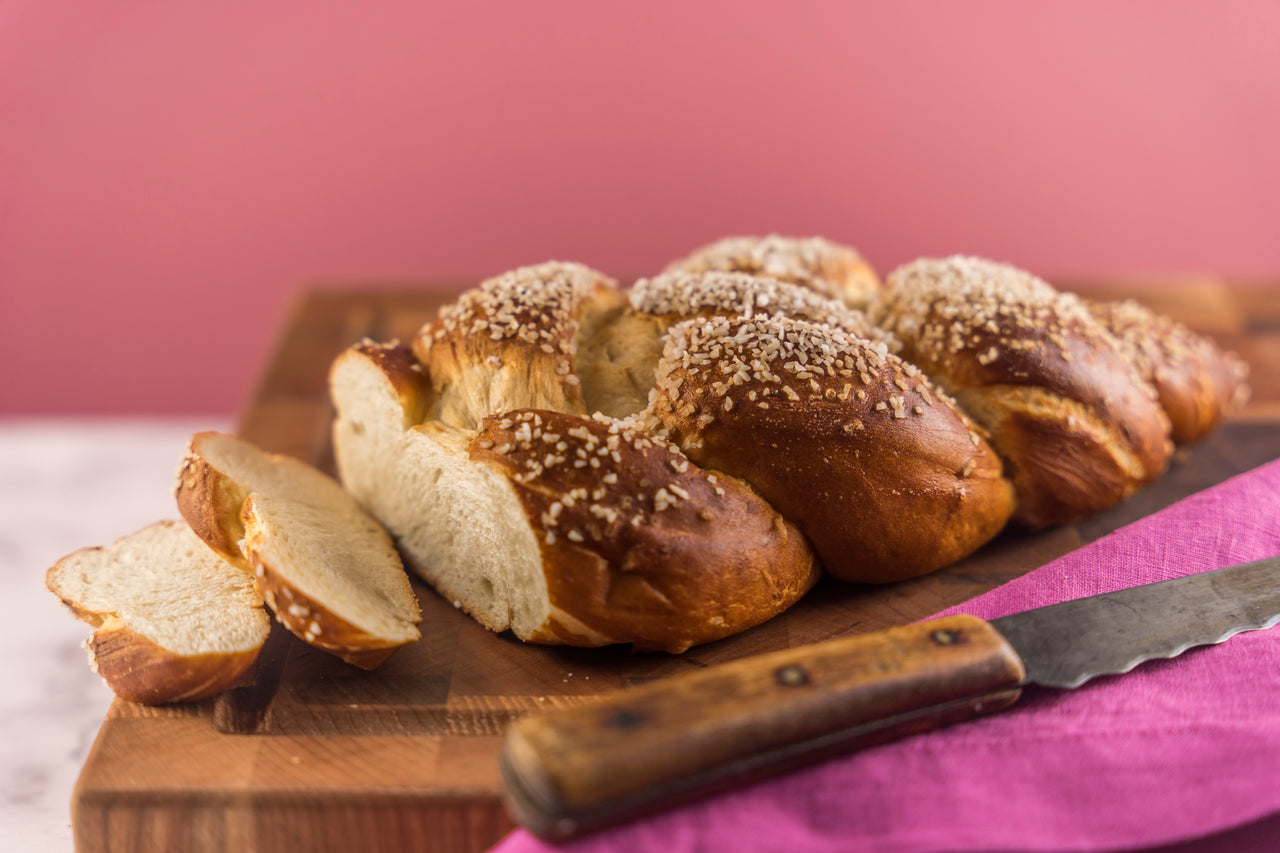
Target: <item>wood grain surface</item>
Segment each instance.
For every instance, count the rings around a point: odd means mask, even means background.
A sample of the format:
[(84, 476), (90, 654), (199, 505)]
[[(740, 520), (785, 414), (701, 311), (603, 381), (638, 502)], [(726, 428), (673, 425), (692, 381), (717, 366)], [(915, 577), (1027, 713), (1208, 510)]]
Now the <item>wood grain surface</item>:
[[(788, 613), (743, 634), (675, 656), (616, 648), (589, 650), (530, 646), (486, 631), (421, 584), (416, 587), (424, 611), (423, 640), (400, 650), (374, 674), (356, 670), (276, 629), (261, 660), (258, 683), (200, 704), (150, 708), (116, 699), (104, 721), (73, 793), (72, 816), (77, 850), (474, 851), (492, 846), (513, 826), (499, 802), (498, 753), (505, 724), (526, 711), (572, 706), (621, 687), (752, 655), (911, 622), (980, 594), (1149, 513), (1280, 456), (1280, 285), (1233, 286), (1212, 278), (1133, 281), (1059, 285), (1105, 299), (1132, 296), (1235, 349), (1251, 364), (1253, 397), (1221, 430), (1201, 444), (1179, 450), (1169, 470), (1157, 483), (1116, 508), (1081, 523), (1036, 534), (1006, 532), (968, 559), (921, 579), (877, 588), (824, 581)], [(363, 337), (408, 339), (452, 292), (436, 288), (357, 289), (307, 292), (298, 300), (239, 422), (240, 435), (272, 451), (287, 453), (333, 472), (326, 373), (334, 356)]]

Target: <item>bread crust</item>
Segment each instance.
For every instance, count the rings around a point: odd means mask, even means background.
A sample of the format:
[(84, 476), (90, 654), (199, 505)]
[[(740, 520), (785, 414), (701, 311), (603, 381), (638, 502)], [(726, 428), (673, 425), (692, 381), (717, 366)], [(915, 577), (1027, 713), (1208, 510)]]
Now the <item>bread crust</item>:
[(837, 299), (854, 308), (864, 308), (879, 290), (881, 283), (878, 275), (854, 248), (818, 237), (800, 238), (772, 234), (762, 237), (748, 236), (730, 237), (699, 247), (687, 256), (669, 264), (664, 271), (702, 273), (711, 271), (736, 272), (765, 277), (794, 284), (829, 298)]
[(432, 397), (426, 371), (410, 346), (397, 341), (382, 343), (366, 338), (350, 348), (349, 352), (357, 353), (373, 362), (391, 385), (401, 414), (401, 427), (406, 428), (422, 422), (427, 418)]
[(1016, 268), (975, 258), (954, 257), (943, 260), (922, 259), (892, 272), (872, 316), (903, 341), (903, 356), (925, 370), (984, 429), (1009, 470), (1018, 498), (1014, 518), (1031, 529), (1077, 521), (1119, 502), (1161, 474), (1172, 453), (1168, 419), (1157, 403), (1155, 391), (1124, 357), (1114, 339), (1071, 295), (1059, 293), (1044, 281)]
[(585, 314), (590, 310), (606, 311), (623, 303), (613, 279), (580, 264), (551, 262), (514, 270), (481, 283), (441, 311), (436, 321), (424, 327), (413, 343), (414, 352), (427, 371), (434, 396), (430, 418), (451, 427), (474, 429), (482, 418), (497, 411), (530, 408), (586, 413), (581, 383), (575, 367), (578, 333)]
[(92, 666), (115, 694), (127, 700), (149, 705), (196, 701), (208, 698), (228, 689), (252, 683), (260, 647), (235, 653), (179, 655), (165, 649), (113, 617), (106, 620), (93, 634), (86, 644)]
[(797, 601), (817, 580), (818, 568), (804, 536), (745, 484), (722, 473), (703, 471), (671, 444), (617, 420), (544, 411), (524, 410), (487, 418), (469, 450), (472, 460), (501, 468), (512, 482), (540, 544), (553, 616), (534, 638), (589, 645), (600, 644), (600, 638), (618, 638), (638, 649), (677, 652), (739, 632), (776, 616)]
[(893, 335), (873, 324), (864, 312), (851, 307), (844, 302), (800, 285), (762, 275), (714, 270), (698, 272), (676, 270), (656, 277), (637, 280), (629, 294), (629, 304), (634, 311), (659, 317), (668, 327), (684, 319), (739, 316), (746, 317), (779, 315), (833, 326), (854, 337), (882, 344), (891, 352), (898, 352), (902, 345)]
[(1216, 429), (1228, 412), (1246, 402), (1249, 396), (1248, 365), (1234, 353), (1223, 351), (1214, 342), (1166, 316), (1160, 315), (1134, 300), (1108, 302), (1086, 301), (1087, 308), (1116, 338), (1125, 357), (1156, 390), (1160, 405), (1170, 419), (1172, 440), (1179, 444), (1190, 444), (1201, 440)]
[(217, 434), (210, 431), (196, 433), (191, 440), (180, 464), (175, 485), (174, 496), (179, 513), (199, 538), (230, 564), (246, 572), (251, 572), (252, 568), (239, 547), (245, 532), (240, 513), (249, 492), (245, 487), (210, 464), (194, 448), (203, 437)]
[(994, 453), (972, 426), (920, 372), (879, 346), (825, 325), (782, 317), (740, 317), (687, 321), (673, 327), (658, 372), (657, 394), (645, 417), (680, 446), (695, 462), (745, 479), (785, 517), (797, 523), (813, 544), (826, 571), (843, 580), (872, 583), (897, 581), (927, 573), (971, 553), (1002, 529), (1012, 509), (1012, 492)]

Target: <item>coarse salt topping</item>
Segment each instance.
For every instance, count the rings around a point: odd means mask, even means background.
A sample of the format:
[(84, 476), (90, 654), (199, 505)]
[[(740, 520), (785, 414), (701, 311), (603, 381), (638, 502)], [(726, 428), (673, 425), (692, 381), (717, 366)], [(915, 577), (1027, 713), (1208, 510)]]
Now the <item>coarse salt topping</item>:
[(1162, 361), (1173, 367), (1180, 367), (1212, 356), (1214, 345), (1185, 326), (1163, 315), (1157, 314), (1133, 299), (1113, 302), (1087, 302), (1087, 307), (1119, 341), (1123, 352), (1148, 376), (1154, 374), (1157, 365)]
[[(866, 269), (866, 263), (855, 249), (819, 237), (797, 238), (771, 234), (763, 237), (749, 236), (729, 237), (700, 248), (687, 257), (668, 265), (666, 272), (682, 270), (696, 272), (715, 270), (739, 272), (767, 276), (800, 285), (829, 297), (839, 297), (850, 282), (846, 278), (852, 270)], [(870, 295), (875, 286), (868, 280), (863, 288), (862, 297)]]
[(877, 322), (910, 344), (914, 351), (931, 359), (971, 351), (982, 365), (992, 364), (1008, 352), (1023, 357), (1052, 344), (1064, 360), (1070, 360), (1069, 337), (1099, 340), (1108, 336), (1075, 295), (1060, 292), (1037, 276), (1013, 266), (974, 257), (956, 255), (943, 259), (920, 259), (891, 272), (884, 293), (872, 311)]
[(713, 270), (701, 272), (679, 270), (637, 281), (630, 292), (630, 304), (638, 312), (656, 315), (675, 315), (687, 317), (710, 314), (735, 315), (747, 317), (781, 315), (801, 318), (836, 326), (857, 337), (884, 342), (892, 352), (900, 348), (900, 343), (890, 334), (872, 324), (866, 315), (838, 300), (826, 297), (812, 290), (768, 276)]
[[(850, 434), (865, 427), (860, 418), (877, 415), (896, 421), (922, 414), (939, 400), (950, 406), (952, 401), (930, 385), (919, 369), (889, 352), (884, 344), (860, 339), (829, 325), (782, 316), (718, 317), (682, 321), (671, 328), (656, 374), (656, 390), (643, 419), (668, 432), (676, 422), (693, 422), (699, 429), (743, 411), (769, 410), (771, 406), (797, 404), (836, 404), (849, 411)], [(690, 386), (696, 384), (704, 393), (692, 394)]]
[(584, 265), (571, 262), (549, 262), (519, 268), (487, 280), (465, 293), (455, 302), (441, 310), (438, 320), (431, 329), (430, 337), (437, 341), (453, 335), (482, 336), (493, 341), (520, 340), (549, 354), (560, 352), (572, 357), (574, 346), (574, 314), (579, 304), (597, 289), (617, 287), (612, 279)]
[(656, 515), (695, 499), (705, 502), (725, 493), (723, 489), (690, 461), (676, 445), (628, 422), (598, 413), (588, 416), (522, 409), (486, 419), (473, 446), (498, 457), (514, 472), (511, 479), (540, 493), (558, 495), (539, 519), (545, 529), (574, 543), (600, 541), (616, 534), (621, 527), (651, 523)]

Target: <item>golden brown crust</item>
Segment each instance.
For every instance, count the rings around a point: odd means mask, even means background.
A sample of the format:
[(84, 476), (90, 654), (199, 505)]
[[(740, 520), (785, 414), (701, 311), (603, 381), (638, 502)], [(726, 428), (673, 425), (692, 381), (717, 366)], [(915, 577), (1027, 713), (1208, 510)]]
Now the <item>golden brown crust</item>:
[[(464, 295), (413, 341), (430, 379), (423, 425), (457, 437), (479, 428), (469, 456), (506, 467), (536, 536), (555, 596), (547, 629), (532, 639), (597, 645), (631, 632), (643, 646), (674, 648), (703, 640), (699, 633), (659, 639), (654, 623), (621, 621), (623, 609), (594, 591), (618, 588), (640, 614), (674, 603), (696, 610), (693, 592), (667, 593), (661, 584), (680, 586), (688, 577), (651, 581), (615, 568), (619, 558), (667, 566), (662, 555), (693, 547), (714, 550), (739, 535), (732, 517), (704, 535), (696, 523), (668, 525), (668, 516), (640, 514), (626, 553), (593, 543), (589, 531), (618, 535), (604, 520), (625, 514), (603, 486), (606, 469), (576, 470), (585, 480), (571, 488), (550, 471), (561, 439), (524, 459), (497, 451), (499, 434), (521, 428), (508, 412), (533, 410), (544, 423), (597, 411), (626, 419), (623, 427), (651, 442), (670, 438), (694, 465), (736, 482), (771, 505), (779, 525), (795, 524), (834, 576), (853, 581), (890, 582), (923, 574), (964, 557), (996, 535), (1012, 517), (1032, 528), (1077, 520), (1116, 503), (1161, 473), (1170, 455), (1169, 427), (1152, 387), (1135, 371), (1111, 334), (1078, 301), (1019, 269), (970, 258), (918, 262), (900, 271), (886, 290), (853, 250), (823, 241), (772, 237), (720, 240), (635, 285), (624, 300), (611, 278), (573, 263), (515, 269)], [(597, 515), (555, 496), (585, 488)], [(865, 315), (853, 309), (877, 294)], [(561, 586), (572, 576), (586, 586)]]
[(1119, 341), (1124, 355), (1156, 389), (1160, 405), (1170, 419), (1173, 439), (1178, 444), (1195, 443), (1213, 431), (1231, 409), (1246, 402), (1249, 394), (1247, 364), (1233, 353), (1223, 351), (1211, 340), (1193, 332), (1184, 325), (1155, 312), (1133, 300), (1113, 302), (1086, 301), (1087, 308)]
[[(594, 637), (624, 637), (639, 649), (659, 649), (674, 652), (734, 634), (777, 615), (799, 599), (816, 581), (818, 572), (811, 550), (799, 532), (747, 487), (730, 477), (701, 470), (671, 444), (615, 419), (526, 410), (487, 418), (470, 448), (471, 458), (498, 466), (511, 480), (540, 542), (553, 614), (547, 638), (577, 644), (595, 644)], [(572, 622), (556, 621), (556, 613), (572, 616)]]
[(216, 434), (206, 431), (193, 436), (179, 468), (175, 490), (175, 498), (179, 512), (199, 538), (231, 564), (247, 572), (252, 571), (240, 548), (240, 543), (244, 536), (244, 527), (240, 517), (240, 511), (248, 494), (243, 485), (228, 477), (207, 462), (194, 448), (203, 436)]
[(745, 479), (810, 538), (826, 570), (840, 579), (864, 582), (891, 582), (930, 572), (973, 551), (1001, 530), (1012, 508), (1012, 494), (997, 458), (981, 437), (919, 371), (878, 346), (827, 326), (786, 318), (737, 318), (686, 321), (673, 327), (658, 372), (658, 391), (647, 415), (698, 463)]
[(893, 272), (874, 312), (875, 320), (903, 340), (903, 356), (918, 365), (956, 398), (962, 409), (984, 427), (1009, 470), (1019, 499), (1014, 518), (1033, 528), (1072, 522), (1109, 507), (1161, 474), (1172, 451), (1168, 420), (1155, 400), (1155, 392), (1124, 357), (1112, 337), (1074, 297), (1019, 269), (974, 258), (955, 257), (942, 260), (920, 260)]
[(764, 237), (729, 237), (701, 247), (686, 257), (669, 264), (665, 273), (681, 271), (698, 273), (710, 271), (739, 272), (789, 282), (830, 298), (838, 299), (853, 308), (864, 308), (880, 287), (880, 279), (873, 269), (854, 248), (818, 237), (802, 238), (769, 235)]
[(402, 425), (407, 428), (426, 419), (430, 403), (430, 385), (425, 369), (410, 346), (395, 340), (388, 342), (379, 342), (365, 338), (342, 353), (338, 358), (365, 357), (383, 373), (394, 390), (403, 415)]
[(438, 403), (431, 416), (450, 426), (473, 428), (481, 418), (496, 411), (527, 407), (585, 413), (581, 384), (574, 367), (579, 326), (584, 312), (595, 305), (622, 304), (614, 280), (580, 264), (552, 262), (518, 269), (485, 281), (442, 310), (437, 320), (423, 328), (413, 343), (414, 352), (426, 368)]
[(94, 633), (87, 644), (93, 666), (115, 694), (130, 701), (148, 704), (194, 701), (210, 697), (230, 688), (251, 683), (260, 647), (237, 653), (177, 655), (159, 646), (144, 636), (128, 628), (118, 619), (110, 616)]
[(629, 299), (632, 310), (662, 318), (668, 326), (680, 320), (697, 317), (734, 316), (748, 317), (781, 315), (831, 325), (855, 337), (883, 344), (892, 352), (900, 350), (901, 344), (889, 333), (873, 324), (866, 314), (840, 301), (799, 285), (760, 275), (712, 270), (704, 272), (676, 271), (637, 281), (630, 290)]

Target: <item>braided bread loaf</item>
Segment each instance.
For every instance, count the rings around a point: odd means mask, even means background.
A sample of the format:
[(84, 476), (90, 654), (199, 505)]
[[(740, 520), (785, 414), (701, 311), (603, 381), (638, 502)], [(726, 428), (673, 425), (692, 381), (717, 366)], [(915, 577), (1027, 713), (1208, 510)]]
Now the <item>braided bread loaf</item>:
[[(853, 250), (821, 240), (722, 240), (625, 289), (606, 275), (577, 263), (547, 263), (506, 272), (465, 293), (406, 345), (362, 342), (340, 356), (331, 373), (336, 461), (343, 483), (393, 533), (408, 566), (488, 627), (529, 641), (679, 650), (736, 633), (780, 613), (806, 593), (822, 570), (844, 581), (885, 584), (931, 572), (973, 552), (1014, 520), (1033, 528), (1082, 518), (1120, 500), (1162, 472), (1171, 454), (1170, 423), (1132, 345), (1122, 344), (1098, 311), (1019, 270), (973, 258), (921, 261), (896, 271), (883, 283)], [(1237, 395), (1241, 376), (1231, 360), (1205, 342), (1201, 365), (1227, 364), (1212, 399), (1220, 408)]]

